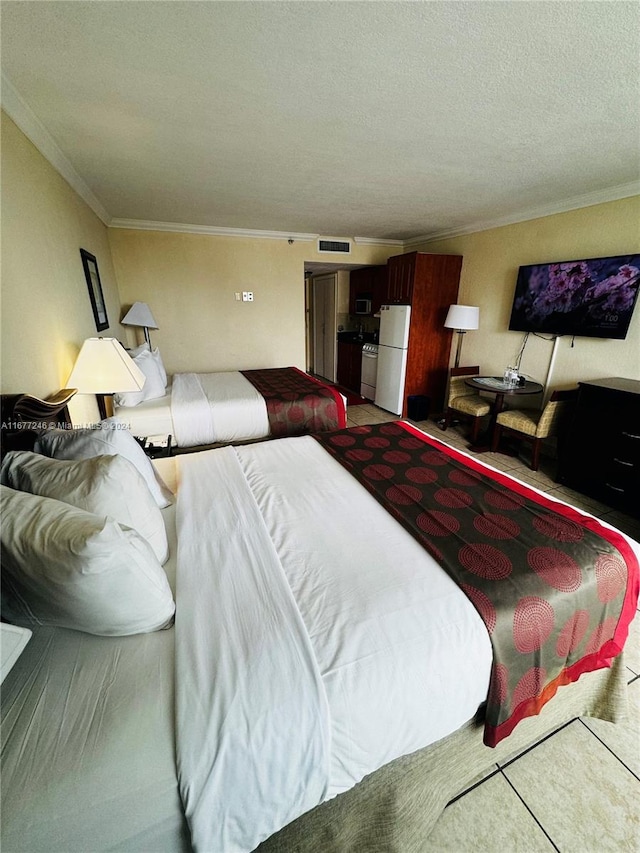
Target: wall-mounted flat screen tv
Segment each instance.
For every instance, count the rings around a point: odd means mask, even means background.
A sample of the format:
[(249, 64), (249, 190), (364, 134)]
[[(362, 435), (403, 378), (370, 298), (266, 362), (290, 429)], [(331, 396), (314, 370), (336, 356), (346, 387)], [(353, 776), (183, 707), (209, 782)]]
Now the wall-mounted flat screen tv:
[(626, 337), (640, 286), (640, 254), (521, 266), (519, 270), (509, 326), (510, 330), (551, 334), (619, 339)]

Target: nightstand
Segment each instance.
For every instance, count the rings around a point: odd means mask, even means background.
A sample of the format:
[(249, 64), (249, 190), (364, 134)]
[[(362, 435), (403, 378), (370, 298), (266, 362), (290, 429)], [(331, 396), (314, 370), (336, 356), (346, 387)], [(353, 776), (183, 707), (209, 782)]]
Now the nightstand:
[(29, 629), (12, 625), (7, 623), (0, 623), (0, 649), (1, 653), (0, 682), (2, 682), (13, 666), (31, 637), (32, 633)]
[(152, 459), (168, 457), (172, 455), (172, 435), (153, 435), (145, 437), (136, 437), (136, 439), (141, 446), (147, 456)]

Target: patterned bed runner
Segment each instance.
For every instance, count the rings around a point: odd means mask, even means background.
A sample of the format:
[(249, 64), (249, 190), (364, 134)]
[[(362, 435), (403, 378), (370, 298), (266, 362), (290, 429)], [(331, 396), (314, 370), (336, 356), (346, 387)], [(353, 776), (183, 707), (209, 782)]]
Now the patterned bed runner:
[(278, 437), (313, 433), (344, 428), (346, 424), (346, 413), (343, 400), (337, 390), (316, 380), (294, 367), (240, 371), (249, 380), (265, 399), (271, 432), (273, 436)]
[(575, 681), (582, 673), (610, 666), (611, 660), (622, 650), (638, 599), (639, 578), (637, 557), (622, 535), (493, 471), (405, 424), (400, 422), (354, 428), (315, 438), (423, 545), (464, 591), (479, 612), (490, 634), (494, 658), (485, 718), (484, 743), (492, 747), (508, 736), (522, 718), (536, 715), (561, 685)]

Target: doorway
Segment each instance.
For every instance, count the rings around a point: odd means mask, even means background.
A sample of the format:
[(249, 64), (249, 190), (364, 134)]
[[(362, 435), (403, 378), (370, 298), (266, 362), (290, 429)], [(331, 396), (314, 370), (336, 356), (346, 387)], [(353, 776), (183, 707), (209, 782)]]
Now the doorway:
[[(337, 373), (337, 332), (340, 323), (346, 323), (349, 318), (349, 278), (351, 269), (359, 269), (363, 264), (346, 264), (311, 262), (305, 262), (306, 363), (308, 371), (335, 382)], [(315, 284), (320, 280), (317, 293)]]
[(334, 383), (336, 378), (337, 327), (336, 318), (337, 273), (326, 274), (310, 278), (311, 298), (311, 333), (313, 373)]

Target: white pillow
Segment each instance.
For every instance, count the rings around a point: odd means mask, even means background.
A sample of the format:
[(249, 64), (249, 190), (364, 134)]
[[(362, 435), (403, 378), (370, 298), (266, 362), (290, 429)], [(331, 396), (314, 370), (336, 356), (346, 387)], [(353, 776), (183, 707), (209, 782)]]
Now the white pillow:
[[(167, 374), (158, 348), (157, 347), (150, 351), (154, 361), (159, 371), (165, 390), (168, 382)], [(136, 352), (138, 355), (138, 351), (142, 349), (140, 346)]]
[(143, 477), (130, 461), (119, 455), (103, 455), (77, 461), (55, 459), (26, 451), (7, 452), (0, 468), (0, 482), (11, 488), (58, 500), (99, 516), (105, 516), (137, 531), (151, 546), (157, 559), (163, 564), (169, 556), (166, 531), (162, 515)]
[(3, 619), (29, 625), (38, 624), (65, 627), (105, 636), (134, 634), (155, 631), (168, 625), (176, 609), (168, 581), (150, 546), (138, 533), (115, 522), (78, 509), (65, 503), (0, 486), (2, 517), (1, 534), (3, 566)]
[(93, 428), (64, 430), (54, 429), (41, 434), (35, 442), (34, 450), (38, 453), (58, 459), (77, 460), (102, 455), (120, 455), (131, 462), (142, 475), (157, 504), (161, 508), (168, 506), (172, 501), (172, 495), (154, 469), (149, 459), (133, 436), (118, 418), (112, 417), (101, 422)]
[[(166, 385), (168, 380), (167, 375), (159, 349), (157, 347), (151, 350), (154, 360), (158, 367)], [(133, 359), (145, 351), (149, 351), (149, 346), (145, 343), (130, 351), (129, 354)]]
[(126, 392), (115, 395), (116, 404), (123, 407), (134, 407), (144, 400), (156, 399), (165, 395), (167, 382), (167, 375), (158, 348), (151, 351), (145, 343), (129, 353), (132, 359), (145, 375), (145, 383), (141, 391)]

